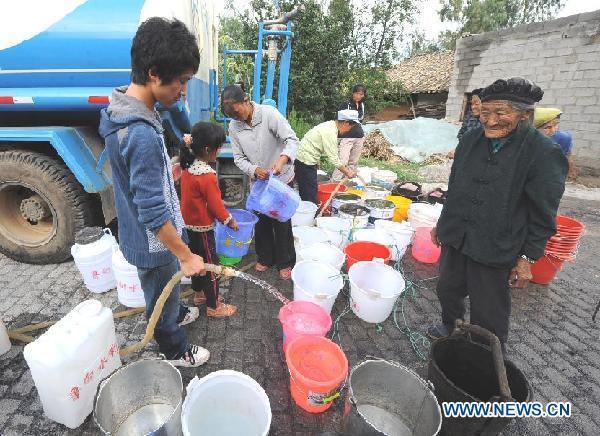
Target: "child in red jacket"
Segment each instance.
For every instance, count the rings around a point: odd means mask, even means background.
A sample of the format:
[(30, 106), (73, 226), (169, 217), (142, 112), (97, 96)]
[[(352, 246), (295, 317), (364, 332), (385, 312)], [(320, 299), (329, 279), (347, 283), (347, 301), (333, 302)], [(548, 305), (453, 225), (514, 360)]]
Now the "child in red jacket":
[[(191, 136), (184, 137), (186, 144), (181, 148), (180, 163), (182, 170), (181, 181), (181, 210), (188, 232), (190, 250), (203, 258), (205, 262), (214, 264), (219, 262), (216, 252), (214, 228), (216, 219), (233, 230), (238, 230), (238, 224), (225, 207), (222, 200), (216, 173), (209, 163), (215, 162), (220, 148), (225, 141), (225, 134), (222, 127), (212, 123), (200, 122), (193, 126)], [(192, 287), (195, 292), (194, 301), (195, 305), (207, 304), (207, 316), (212, 317), (224, 317), (233, 315), (237, 310), (236, 306), (223, 303), (218, 296), (219, 284), (217, 276), (213, 273), (208, 273), (204, 276), (192, 276)]]

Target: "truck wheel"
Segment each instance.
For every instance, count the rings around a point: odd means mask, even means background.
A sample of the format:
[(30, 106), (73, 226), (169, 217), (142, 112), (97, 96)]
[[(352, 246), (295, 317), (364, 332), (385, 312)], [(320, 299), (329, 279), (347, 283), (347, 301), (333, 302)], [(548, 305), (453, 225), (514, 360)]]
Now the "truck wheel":
[(92, 220), (89, 197), (67, 167), (57, 159), (33, 151), (21, 150), (0, 152), (0, 251), (18, 261), (37, 264), (43, 264), (63, 262), (70, 257), (70, 249), (74, 242), (74, 234)]

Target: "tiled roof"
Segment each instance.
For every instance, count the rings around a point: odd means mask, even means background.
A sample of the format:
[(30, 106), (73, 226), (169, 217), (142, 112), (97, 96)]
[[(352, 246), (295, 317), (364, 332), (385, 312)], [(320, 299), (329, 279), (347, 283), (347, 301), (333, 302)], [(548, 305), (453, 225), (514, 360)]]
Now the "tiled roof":
[(447, 51), (437, 52), (414, 56), (396, 65), (389, 70), (387, 74), (392, 81), (400, 81), (410, 93), (434, 93), (448, 91), (450, 84), (452, 71), (454, 64), (454, 53)]

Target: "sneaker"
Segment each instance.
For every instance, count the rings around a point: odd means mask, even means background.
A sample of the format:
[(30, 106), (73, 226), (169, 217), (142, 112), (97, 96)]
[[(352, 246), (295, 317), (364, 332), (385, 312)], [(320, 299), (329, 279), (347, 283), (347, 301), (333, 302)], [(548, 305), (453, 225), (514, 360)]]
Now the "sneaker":
[(218, 306), (214, 309), (207, 307), (207, 316), (219, 318), (220, 317), (228, 317), (234, 315), (238, 308), (234, 305), (219, 302)]
[(189, 345), (188, 349), (180, 359), (169, 360), (170, 363), (177, 367), (197, 367), (203, 364), (208, 360), (210, 356), (210, 352), (206, 349), (202, 347), (195, 345)]
[(187, 307), (187, 313), (186, 313), (184, 318), (177, 324), (180, 326), (184, 326), (193, 322), (199, 317), (199, 309), (196, 307)]
[(450, 335), (451, 331), (447, 326), (443, 324), (439, 324), (439, 325), (430, 326), (427, 330), (427, 336), (429, 336), (432, 340), (436, 340)]

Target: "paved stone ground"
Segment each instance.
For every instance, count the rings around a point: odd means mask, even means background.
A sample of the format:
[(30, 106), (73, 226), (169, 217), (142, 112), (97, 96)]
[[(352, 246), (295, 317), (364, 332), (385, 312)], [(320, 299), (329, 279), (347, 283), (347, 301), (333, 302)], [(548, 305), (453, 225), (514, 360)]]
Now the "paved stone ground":
[[(561, 212), (584, 221), (588, 228), (576, 261), (567, 265), (550, 286), (533, 286), (513, 293), (512, 329), (508, 347), (509, 356), (526, 375), (532, 386), (535, 400), (543, 401), (572, 401), (574, 415), (568, 419), (526, 419), (514, 422), (504, 431), (504, 435), (600, 435), (600, 358), (599, 327), (591, 321), (591, 312), (600, 298), (598, 256), (600, 245), (600, 202), (586, 201), (564, 198)], [(219, 369), (235, 369), (250, 375), (264, 387), (270, 399), (273, 415), (271, 435), (335, 433), (341, 429), (342, 401), (338, 402), (326, 413), (319, 415), (307, 414), (296, 407), (289, 396), (287, 371), (281, 348), (281, 331), (277, 318), (280, 304), (257, 288), (235, 279), (223, 289), (226, 299), (238, 305), (239, 313), (230, 319), (207, 320), (203, 312), (199, 321), (187, 328), (192, 341), (205, 345), (213, 353), (210, 361), (199, 369), (182, 369), (185, 384), (195, 375), (202, 376)], [(72, 263), (42, 266), (21, 264), (0, 256), (0, 312), (9, 329), (32, 323), (60, 318), (79, 302), (90, 297)], [(79, 429), (70, 430), (45, 418), (32, 380), (22, 354), (22, 346), (16, 343), (8, 354), (0, 357), (0, 435), (89, 435), (98, 434), (90, 417)], [(404, 334), (395, 326), (392, 317), (379, 326), (364, 323), (350, 312), (339, 321), (340, 342), (352, 366), (370, 355), (398, 361), (426, 376), (426, 363), (417, 357)], [(427, 325), (439, 320), (439, 306), (434, 292), (436, 268), (420, 266), (407, 255), (403, 265), (407, 276), (422, 282), (417, 298), (406, 300), (406, 317), (411, 327), (423, 331)], [(115, 322), (119, 343), (124, 346), (140, 339), (145, 327), (143, 317), (139, 315)], [(97, 297), (115, 311), (123, 308), (116, 302), (116, 290)], [(273, 272), (262, 275), (292, 297), (291, 284), (280, 282)], [(333, 310), (334, 318), (344, 309), (346, 299), (340, 296)], [(152, 344), (141, 356), (156, 355), (156, 347)]]

